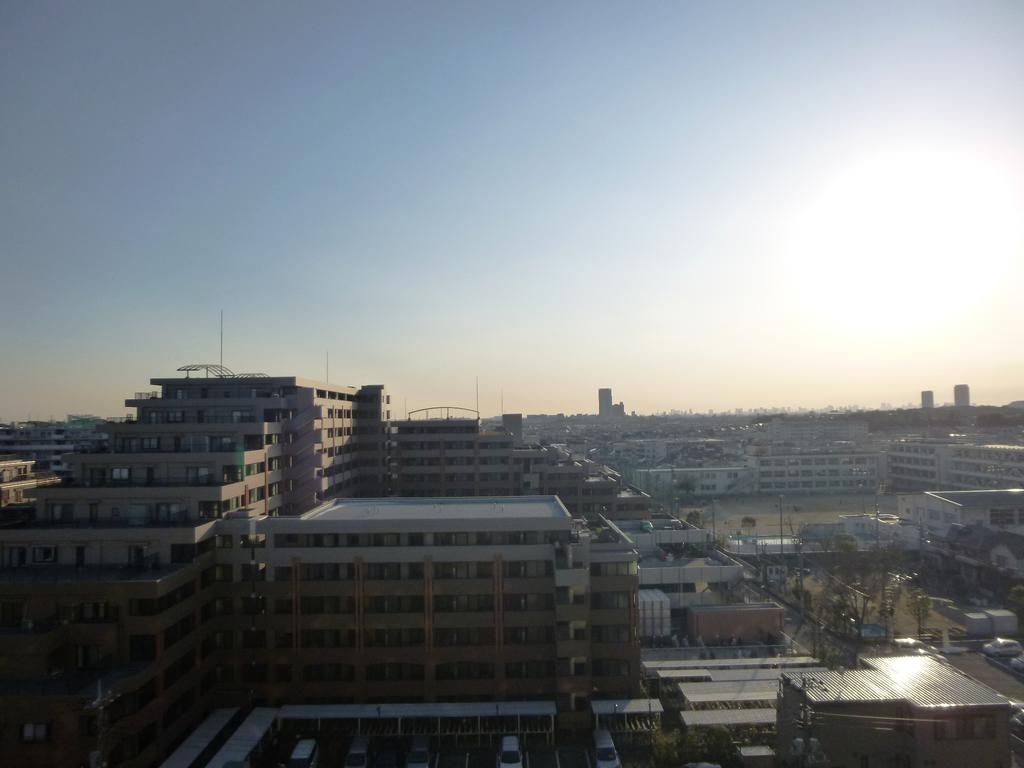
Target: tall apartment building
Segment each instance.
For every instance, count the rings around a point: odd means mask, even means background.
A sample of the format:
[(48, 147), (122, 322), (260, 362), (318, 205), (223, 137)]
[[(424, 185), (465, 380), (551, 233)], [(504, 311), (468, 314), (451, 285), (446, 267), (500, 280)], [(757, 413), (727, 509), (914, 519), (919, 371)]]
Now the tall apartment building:
[[(503, 429), (484, 432), (474, 411), (472, 417), (452, 417), (449, 409), (427, 409), (409, 414), (411, 418), (391, 424), (391, 462), (394, 473), (393, 490), (395, 495), (404, 497), (513, 496), (522, 494), (519, 468), (513, 459), (514, 437)], [(438, 413), (441, 418), (430, 418)]]
[(598, 413), (599, 417), (609, 417), (613, 415), (613, 407), (612, 392), (611, 388), (599, 388), (598, 393), (599, 406)]
[(921, 409), (930, 409), (934, 408), (934, 392), (930, 390), (925, 391), (921, 391)]
[(109, 448), (106, 452), (76, 454), (69, 457), (73, 480), (38, 493), (37, 514), (51, 520), (79, 521), (113, 517), (141, 523), (150, 521), (183, 522), (214, 518), (244, 508), (251, 515), (287, 515), (300, 513), (333, 496), (376, 496), (384, 493), (388, 470), (386, 459), (389, 400), (382, 386), (345, 387), (291, 377), (233, 374), (216, 366), (185, 366), (185, 377), (151, 379), (157, 390), (137, 393), (125, 402), (136, 413), (108, 423)]
[(637, 632), (638, 553), (629, 541), (605, 531), (597, 538), (554, 497), (479, 499), (386, 499), (329, 501), (299, 516), (194, 518), (172, 527), (156, 519), (128, 520), (105, 509), (98, 519), (41, 519), (0, 531), (0, 708), (6, 727), (0, 730), (0, 750), (5, 762), (76, 768), (98, 750), (111, 768), (150, 767), (167, 754), (214, 706), (545, 699), (556, 702), (561, 727), (589, 727), (591, 698), (636, 696), (640, 678)]
[(954, 405), (957, 407), (967, 407), (971, 405), (970, 392), (968, 384), (959, 384), (954, 386)]
[[(405, 420), (391, 423), (392, 488), (395, 495), (406, 497), (428, 497), (502, 495), (557, 495), (574, 516), (604, 515), (614, 519), (649, 517), (651, 500), (648, 494), (625, 483), (619, 473), (599, 463), (574, 457), (562, 446), (517, 445), (514, 436), (504, 429), (482, 430), (475, 414), (468, 418), (453, 417), (449, 409), (426, 409)], [(440, 411), (440, 418), (430, 417)]]

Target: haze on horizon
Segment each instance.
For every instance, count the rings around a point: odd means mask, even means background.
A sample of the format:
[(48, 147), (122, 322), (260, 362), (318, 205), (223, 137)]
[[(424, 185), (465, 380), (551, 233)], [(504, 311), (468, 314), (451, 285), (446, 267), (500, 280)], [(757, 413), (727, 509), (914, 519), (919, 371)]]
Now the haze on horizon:
[(0, 6), (0, 270), (6, 331), (0, 335), (0, 419), (124, 412), (122, 400), (185, 363), (218, 360), (218, 311), (225, 310), (225, 364), (237, 370), (321, 378), (328, 351), (332, 382), (387, 384), (395, 411), (441, 404), (473, 406), (475, 376), (480, 378), (481, 410), (527, 412), (594, 412), (600, 385), (636, 412), (913, 402), (922, 388), (948, 402), (955, 383), (968, 383), (976, 403), (1001, 404), (1024, 397), (1019, 296), (1024, 260), (1024, 3), (951, 3), (377, 3), (62, 3), (11, 0)]

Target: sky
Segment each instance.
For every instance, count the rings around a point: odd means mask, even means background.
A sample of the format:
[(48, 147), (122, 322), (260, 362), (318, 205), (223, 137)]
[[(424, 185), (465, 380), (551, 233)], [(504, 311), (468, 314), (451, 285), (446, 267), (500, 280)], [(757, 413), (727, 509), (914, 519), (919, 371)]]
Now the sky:
[(975, 402), (998, 404), (1024, 398), (1020, 288), (1024, 259), (1024, 4), (1017, 2), (379, 2), (62, 2), (6, 0), (0, 4), (0, 293), (5, 323), (0, 339), (0, 419), (124, 414), (123, 399), (186, 363), (219, 361), (219, 312), (224, 311), (224, 364), (235, 370), (323, 379), (328, 355), (332, 383), (387, 385), (400, 411), (435, 405), (473, 406), (478, 378), (481, 412), (595, 412), (597, 387), (610, 386), (629, 411), (904, 403), (933, 388), (938, 404), (952, 399), (953, 384), (969, 383)]

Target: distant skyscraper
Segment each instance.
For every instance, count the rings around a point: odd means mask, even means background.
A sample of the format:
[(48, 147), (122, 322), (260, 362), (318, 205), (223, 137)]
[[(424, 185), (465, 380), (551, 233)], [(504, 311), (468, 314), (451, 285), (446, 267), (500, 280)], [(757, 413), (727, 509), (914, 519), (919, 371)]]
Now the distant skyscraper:
[(930, 390), (921, 391), (921, 409), (929, 409), (934, 408), (934, 392)]
[(611, 388), (600, 388), (598, 391), (599, 409), (598, 414), (602, 417), (610, 417), (613, 413), (613, 409), (612, 392)]
[(965, 384), (959, 384), (954, 386), (954, 405), (957, 407), (965, 407), (970, 406), (970, 393), (969, 386)]

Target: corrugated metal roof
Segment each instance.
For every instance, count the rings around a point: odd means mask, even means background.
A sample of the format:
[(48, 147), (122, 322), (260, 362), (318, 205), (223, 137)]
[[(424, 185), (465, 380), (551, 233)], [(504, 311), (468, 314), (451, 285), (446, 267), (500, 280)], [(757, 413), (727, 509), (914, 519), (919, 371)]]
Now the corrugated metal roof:
[(926, 656), (898, 656), (894, 657), (866, 657), (861, 660), (870, 668), (844, 671), (833, 670), (814, 674), (803, 674), (796, 670), (786, 675), (796, 686), (803, 689), (809, 701), (816, 703), (843, 702), (889, 701), (902, 700), (919, 707), (953, 707), (995, 705), (1007, 705), (1007, 699), (990, 688), (948, 666)]
[(938, 491), (925, 492), (926, 494), (963, 507), (994, 506), (1005, 505), (1018, 505), (1024, 502), (1024, 489), (1001, 489), (999, 490), (972, 490)]
[(596, 715), (629, 714), (656, 714), (663, 712), (663, 707), (659, 699), (622, 699), (610, 700), (599, 699), (591, 701), (592, 712)]
[(777, 714), (774, 708), (756, 708), (751, 709), (714, 710), (702, 711), (682, 710), (679, 714), (684, 723), (688, 727), (715, 726), (734, 726), (775, 724)]

